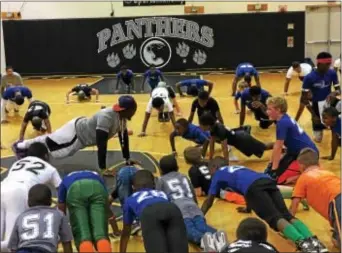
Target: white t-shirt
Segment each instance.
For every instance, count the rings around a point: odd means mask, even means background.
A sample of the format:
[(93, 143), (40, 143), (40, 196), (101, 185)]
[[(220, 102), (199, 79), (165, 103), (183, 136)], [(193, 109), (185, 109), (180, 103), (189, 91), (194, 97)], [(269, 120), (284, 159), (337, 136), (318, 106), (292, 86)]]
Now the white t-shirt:
[(341, 59), (339, 58), (340, 59), (336, 59), (334, 63), (334, 68), (337, 68), (339, 70), (341, 67)]
[(295, 71), (294, 70), (292, 66), (289, 68), (287, 73), (286, 76), (287, 79), (292, 79), (293, 75), (294, 76), (304, 77), (312, 71), (312, 66), (306, 63), (302, 63), (300, 64), (301, 70), (301, 72), (299, 74)]
[(156, 87), (152, 92), (151, 97), (147, 105), (146, 112), (151, 113), (153, 107), (152, 106), (152, 100), (157, 97), (161, 97), (164, 101), (164, 112), (166, 108), (168, 112), (172, 112), (173, 110), (173, 106), (169, 98), (169, 93), (166, 87)]
[(17, 182), (19, 181), (24, 183), (29, 189), (33, 186), (37, 184), (50, 184), (57, 188), (60, 184), (62, 180), (58, 173), (57, 169), (48, 163), (41, 159), (36, 157), (28, 156), (14, 163), (11, 167), (6, 178), (5, 177), (4, 181), (9, 182)]

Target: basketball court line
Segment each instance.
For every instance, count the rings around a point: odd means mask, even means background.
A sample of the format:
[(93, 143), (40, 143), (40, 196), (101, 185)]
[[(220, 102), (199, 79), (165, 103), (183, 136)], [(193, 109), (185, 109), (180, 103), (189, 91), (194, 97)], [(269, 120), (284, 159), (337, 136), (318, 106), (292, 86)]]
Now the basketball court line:
[[(2, 174), (6, 172), (7, 172), (8, 169), (3, 167), (0, 167), (1, 169), (0, 174)], [(4, 158), (5, 158), (5, 157), (4, 156)]]

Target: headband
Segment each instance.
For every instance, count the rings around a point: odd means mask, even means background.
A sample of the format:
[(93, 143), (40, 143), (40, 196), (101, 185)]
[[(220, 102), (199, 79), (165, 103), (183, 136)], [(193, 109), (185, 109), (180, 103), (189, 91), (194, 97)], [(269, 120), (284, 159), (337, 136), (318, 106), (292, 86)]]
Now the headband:
[(317, 59), (317, 63), (321, 63), (324, 64), (328, 63), (331, 64), (332, 62), (332, 58), (323, 58), (321, 59)]

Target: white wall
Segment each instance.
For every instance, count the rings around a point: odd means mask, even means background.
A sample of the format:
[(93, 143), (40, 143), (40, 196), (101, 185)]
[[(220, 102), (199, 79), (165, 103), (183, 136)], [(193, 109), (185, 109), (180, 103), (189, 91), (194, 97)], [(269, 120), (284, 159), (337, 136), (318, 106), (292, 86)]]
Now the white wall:
[[(21, 8), (22, 18), (25, 19), (43, 19), (66, 18), (78, 18), (101, 17), (109, 17), (111, 12), (111, 2), (1, 2), (1, 12), (18, 12)], [(184, 5), (174, 6), (123, 7), (122, 1), (112, 2), (114, 8), (116, 17), (133, 16), (169, 15), (180, 15), (184, 14)], [(241, 13), (246, 12), (248, 3), (259, 3), (257, 2), (220, 2), (210, 1), (186, 1), (187, 5), (204, 6), (206, 14), (219, 13)], [(304, 11), (306, 5), (319, 4), (326, 4), (326, 2), (313, 2), (298, 1), (294, 2), (258, 2), (261, 3), (268, 3), (268, 11), (278, 11), (278, 6), (284, 4), (288, 5), (288, 11)]]

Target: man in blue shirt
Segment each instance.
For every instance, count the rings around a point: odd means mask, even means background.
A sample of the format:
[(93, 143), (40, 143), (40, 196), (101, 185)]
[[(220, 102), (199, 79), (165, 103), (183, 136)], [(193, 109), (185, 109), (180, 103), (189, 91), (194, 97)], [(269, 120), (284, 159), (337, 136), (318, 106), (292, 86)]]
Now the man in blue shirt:
[(93, 252), (93, 242), (99, 252), (111, 252), (111, 247), (108, 235), (108, 195), (105, 183), (97, 172), (84, 170), (70, 173), (63, 178), (58, 190), (58, 208), (66, 214), (66, 209), (68, 208), (75, 244), (79, 252)]
[(127, 66), (123, 66), (120, 68), (120, 72), (117, 75), (116, 91), (114, 92), (118, 93), (119, 87), (119, 83), (122, 82), (126, 87), (126, 91), (129, 95), (132, 91), (132, 93), (136, 93), (135, 92), (134, 88), (135, 86), (134, 74), (132, 70), (128, 69), (128, 67)]
[(241, 95), (241, 103), (240, 122), (240, 126), (243, 126), (245, 119), (246, 110), (246, 106), (253, 112), (256, 120), (259, 121), (259, 126), (263, 129), (267, 129), (272, 123), (273, 125), (273, 121), (269, 119), (269, 118), (266, 111), (267, 109), (266, 102), (269, 97), (271, 97), (270, 93), (263, 89), (257, 86), (253, 86), (243, 91)]
[(151, 65), (149, 70), (147, 70), (144, 74), (144, 78), (141, 87), (141, 91), (144, 91), (144, 85), (146, 81), (146, 79), (151, 89), (151, 91), (155, 88), (156, 88), (159, 82), (161, 81), (165, 81), (165, 79), (161, 71), (155, 67), (156, 66)]
[[(323, 137), (323, 129), (326, 127), (321, 123), (322, 117), (323, 106), (327, 97), (334, 97), (338, 94), (340, 94), (340, 88), (336, 71), (330, 68), (332, 61), (332, 57), (330, 53), (322, 52), (317, 55), (317, 68), (304, 77), (302, 88), (302, 103), (304, 103), (312, 115), (313, 128), (314, 134), (314, 138), (316, 142), (321, 142)], [(312, 104), (309, 103), (309, 92), (312, 96)], [(331, 92), (331, 88), (333, 85), (335, 89), (335, 92)]]
[(322, 243), (312, 234), (305, 224), (291, 215), (277, 186), (275, 181), (265, 174), (256, 172), (248, 168), (241, 166), (227, 166), (228, 162), (221, 157), (217, 157), (208, 163), (210, 170), (213, 175), (208, 195), (201, 208), (205, 215), (213, 204), (215, 198), (221, 189), (229, 188), (245, 197), (247, 207), (237, 207), (238, 212), (249, 213), (253, 210), (256, 215), (268, 223), (270, 227), (276, 231), (280, 231), (287, 238), (295, 243), (298, 249), (302, 252), (328, 252), (326, 251), (315, 251), (319, 248), (326, 249)]
[(211, 81), (200, 79), (186, 79), (188, 80), (183, 80), (177, 83), (176, 84), (176, 88), (179, 93), (181, 97), (185, 95), (182, 92), (181, 87), (186, 87), (187, 93), (190, 96), (198, 96), (199, 92), (204, 90), (204, 86), (208, 86), (208, 91), (209, 95), (210, 95), (213, 88), (213, 84)]
[(8, 123), (7, 119), (6, 118), (8, 112), (13, 109), (17, 114), (19, 111), (19, 106), (21, 106), (24, 102), (25, 98), (27, 98), (29, 102), (32, 102), (32, 93), (30, 89), (24, 86), (12, 86), (10, 87), (9, 87), (3, 92), (1, 100), (1, 123)]
[(142, 233), (145, 251), (151, 253), (169, 252), (170, 253), (187, 253), (188, 249), (187, 236), (184, 222), (179, 208), (174, 204), (169, 201), (167, 196), (164, 192), (155, 190), (155, 186), (154, 177), (150, 171), (144, 170), (140, 170), (135, 173), (133, 180), (133, 186), (135, 190), (135, 193), (126, 199), (124, 206), (123, 221), (123, 229), (120, 242), (120, 253), (126, 253), (128, 243), (131, 231), (131, 227), (134, 220), (138, 218), (141, 222)]
[(337, 109), (333, 107), (327, 107), (323, 112), (322, 119), (323, 117), (323, 122), (326, 126), (330, 128), (332, 133), (331, 148), (331, 155), (329, 156), (322, 157), (322, 159), (333, 160), (336, 154), (336, 153), (338, 146), (341, 146), (341, 117)]
[(174, 140), (176, 136), (180, 136), (185, 139), (188, 140), (192, 141), (199, 145), (203, 147), (204, 153), (207, 149), (207, 147), (209, 143), (210, 135), (209, 131), (203, 131), (200, 127), (188, 122), (186, 119), (182, 118), (177, 120), (175, 125), (175, 129), (170, 135), (170, 141), (173, 154), (177, 154), (175, 146), (175, 142)]
[(240, 79), (246, 76), (254, 76), (255, 81), (257, 86), (261, 87), (260, 82), (259, 75), (256, 69), (251, 63), (246, 62), (238, 65), (236, 70), (235, 75), (232, 86), (232, 96), (235, 96), (236, 91), (237, 87), (237, 83), (238, 83)]
[[(310, 138), (305, 132), (298, 124), (298, 123), (287, 114), (287, 103), (284, 97), (273, 97), (267, 100), (267, 112), (271, 120), (276, 120), (276, 140), (273, 146), (273, 150), (271, 162), (268, 168), (268, 173), (276, 179), (285, 172), (291, 163), (296, 160), (301, 150), (305, 148), (310, 148), (314, 150), (319, 153), (318, 149)], [(285, 155), (281, 158), (283, 147), (284, 145), (287, 149)]]

